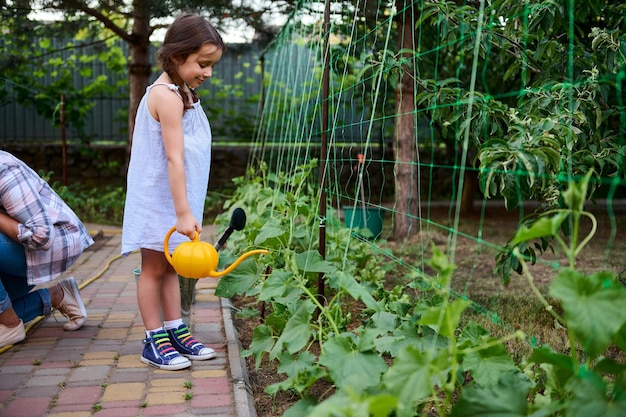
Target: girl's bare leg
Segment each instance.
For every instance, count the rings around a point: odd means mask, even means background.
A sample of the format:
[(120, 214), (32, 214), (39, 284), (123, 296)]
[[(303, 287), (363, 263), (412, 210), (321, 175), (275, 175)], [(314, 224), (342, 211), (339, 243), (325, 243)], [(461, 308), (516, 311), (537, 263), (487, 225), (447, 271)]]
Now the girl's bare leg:
[(180, 285), (178, 275), (171, 266), (169, 263), (167, 271), (164, 275), (161, 285), (161, 303), (163, 314), (163, 319), (166, 321), (174, 320), (182, 318)]
[[(178, 285), (177, 276), (167, 261), (162, 251), (161, 252), (148, 249), (141, 249), (142, 262), (140, 275), (137, 287), (137, 298), (140, 311), (145, 328), (149, 330), (158, 328), (162, 326), (162, 312), (165, 320), (172, 316), (171, 305), (174, 302), (169, 298), (171, 297), (178, 301), (178, 314), (180, 317), (180, 290)], [(175, 281), (176, 286), (172, 289), (172, 281)]]

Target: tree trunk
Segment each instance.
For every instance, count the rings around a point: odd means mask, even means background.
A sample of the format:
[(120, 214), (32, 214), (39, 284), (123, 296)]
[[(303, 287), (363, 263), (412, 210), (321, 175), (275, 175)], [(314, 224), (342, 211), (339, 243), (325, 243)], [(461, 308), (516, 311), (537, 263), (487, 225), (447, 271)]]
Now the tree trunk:
[(460, 214), (474, 214), (474, 201), (476, 194), (479, 190), (478, 177), (475, 171), (471, 170), (471, 166), (467, 166), (465, 171), (464, 178), (461, 201)]
[(150, 24), (149, 6), (144, 0), (135, 0), (133, 3), (133, 26), (131, 38), (129, 42), (130, 59), (129, 64), (129, 105), (128, 112), (129, 146), (132, 142), (132, 137), (137, 109), (140, 101), (144, 94), (149, 82), (152, 70), (150, 51), (150, 38), (152, 31)]
[[(393, 144), (395, 157), (395, 210), (393, 239), (397, 241), (403, 241), (418, 232), (417, 218), (419, 198), (418, 167), (418, 147), (416, 134), (415, 83), (414, 75), (415, 61), (411, 63), (403, 65), (398, 87), (396, 91), (396, 114), (395, 135)], [(416, 50), (414, 29), (417, 18), (414, 6), (405, 9), (405, 0), (397, 0), (397, 10), (405, 10), (397, 16), (399, 29), (398, 49)]]
[(130, 43), (130, 50), (129, 75), (129, 107), (128, 109), (129, 145), (132, 141), (132, 137), (137, 109), (140, 101), (145, 92), (148, 85), (151, 73), (151, 68), (149, 42), (144, 42), (140, 43)]

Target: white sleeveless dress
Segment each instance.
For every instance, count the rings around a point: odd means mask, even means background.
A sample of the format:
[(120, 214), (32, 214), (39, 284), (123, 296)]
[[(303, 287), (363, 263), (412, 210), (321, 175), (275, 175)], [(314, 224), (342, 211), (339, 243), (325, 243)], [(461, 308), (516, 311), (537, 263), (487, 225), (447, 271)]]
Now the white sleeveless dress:
[[(121, 254), (126, 255), (140, 247), (160, 251), (164, 251), (164, 238), (169, 229), (175, 226), (176, 216), (168, 178), (167, 162), (160, 124), (150, 113), (147, 104), (147, 100), (152, 88), (157, 85), (165, 85), (172, 90), (178, 92), (177, 86), (173, 84), (155, 83), (147, 88), (146, 92), (139, 105), (136, 118), (127, 181), (127, 193), (124, 211)], [(211, 160), (211, 149), (212, 137), (209, 122), (199, 101), (193, 104), (193, 108), (185, 111), (182, 121), (184, 136), (184, 160), (188, 199), (192, 214), (202, 223), (204, 205), (207, 192)], [(181, 243), (190, 240), (185, 236), (174, 232), (169, 240), (168, 249), (172, 252)]]

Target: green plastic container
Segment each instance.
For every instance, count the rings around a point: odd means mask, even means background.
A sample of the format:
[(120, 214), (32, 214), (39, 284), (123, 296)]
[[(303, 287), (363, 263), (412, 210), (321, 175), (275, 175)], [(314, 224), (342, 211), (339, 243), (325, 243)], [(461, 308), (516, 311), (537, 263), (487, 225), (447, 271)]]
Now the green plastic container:
[(376, 239), (381, 235), (384, 216), (384, 210), (376, 207), (358, 207), (351, 206), (343, 208), (346, 227), (350, 229), (356, 229), (356, 233), (365, 238), (370, 239)]

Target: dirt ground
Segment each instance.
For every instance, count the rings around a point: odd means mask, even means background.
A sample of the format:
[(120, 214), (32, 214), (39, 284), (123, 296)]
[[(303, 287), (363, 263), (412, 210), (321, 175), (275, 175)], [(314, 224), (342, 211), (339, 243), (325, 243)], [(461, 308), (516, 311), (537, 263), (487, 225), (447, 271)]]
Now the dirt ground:
[[(528, 315), (506, 317), (506, 304), (513, 300), (534, 299), (526, 279), (514, 273), (509, 285), (505, 287), (494, 272), (495, 258), (498, 247), (504, 245), (517, 228), (520, 211), (507, 212), (502, 207), (477, 207), (474, 214), (463, 216), (455, 223), (453, 212), (446, 208), (432, 208), (423, 212), (423, 217), (430, 220), (409, 243), (401, 245), (386, 240), (376, 244), (390, 248), (395, 254), (407, 259), (415, 259), (420, 256), (427, 257), (431, 242), (447, 249), (448, 255), (452, 257), (457, 267), (453, 280), (454, 290), (467, 296), (485, 309), (481, 314), (496, 312), (513, 328), (523, 328), (531, 323), (524, 323)], [(588, 273), (609, 268), (624, 279), (626, 268), (626, 241), (625, 237), (626, 203), (613, 208), (614, 215), (603, 203), (589, 209), (598, 219), (598, 229), (593, 239), (578, 256), (576, 268)], [(283, 391), (273, 398), (264, 392), (265, 387), (281, 380), (273, 365), (264, 362), (257, 371), (253, 358), (247, 358), (247, 368), (258, 417), (280, 417), (299, 397), (295, 394)], [(555, 273), (557, 264), (565, 265), (565, 258), (558, 249), (555, 253), (546, 253), (531, 269), (535, 285), (545, 291)], [(258, 319), (244, 319), (235, 316), (235, 322), (243, 348), (249, 348), (254, 328), (261, 323)], [(531, 328), (544, 343), (557, 343), (549, 333), (544, 334), (535, 322)], [(321, 397), (329, 395), (329, 385), (318, 384), (312, 394)], [(253, 301), (239, 297), (232, 300), (235, 306), (240, 308)], [(543, 321), (541, 309), (537, 308), (531, 320), (538, 322)], [(590, 222), (584, 222), (582, 228), (586, 233), (590, 228)], [(398, 276), (389, 276), (390, 281), (398, 280)], [(458, 234), (452, 235), (450, 230), (458, 230)], [(529, 214), (532, 209), (527, 208), (525, 214)], [(392, 227), (385, 223), (385, 228)], [(552, 320), (546, 315), (545, 320)]]

